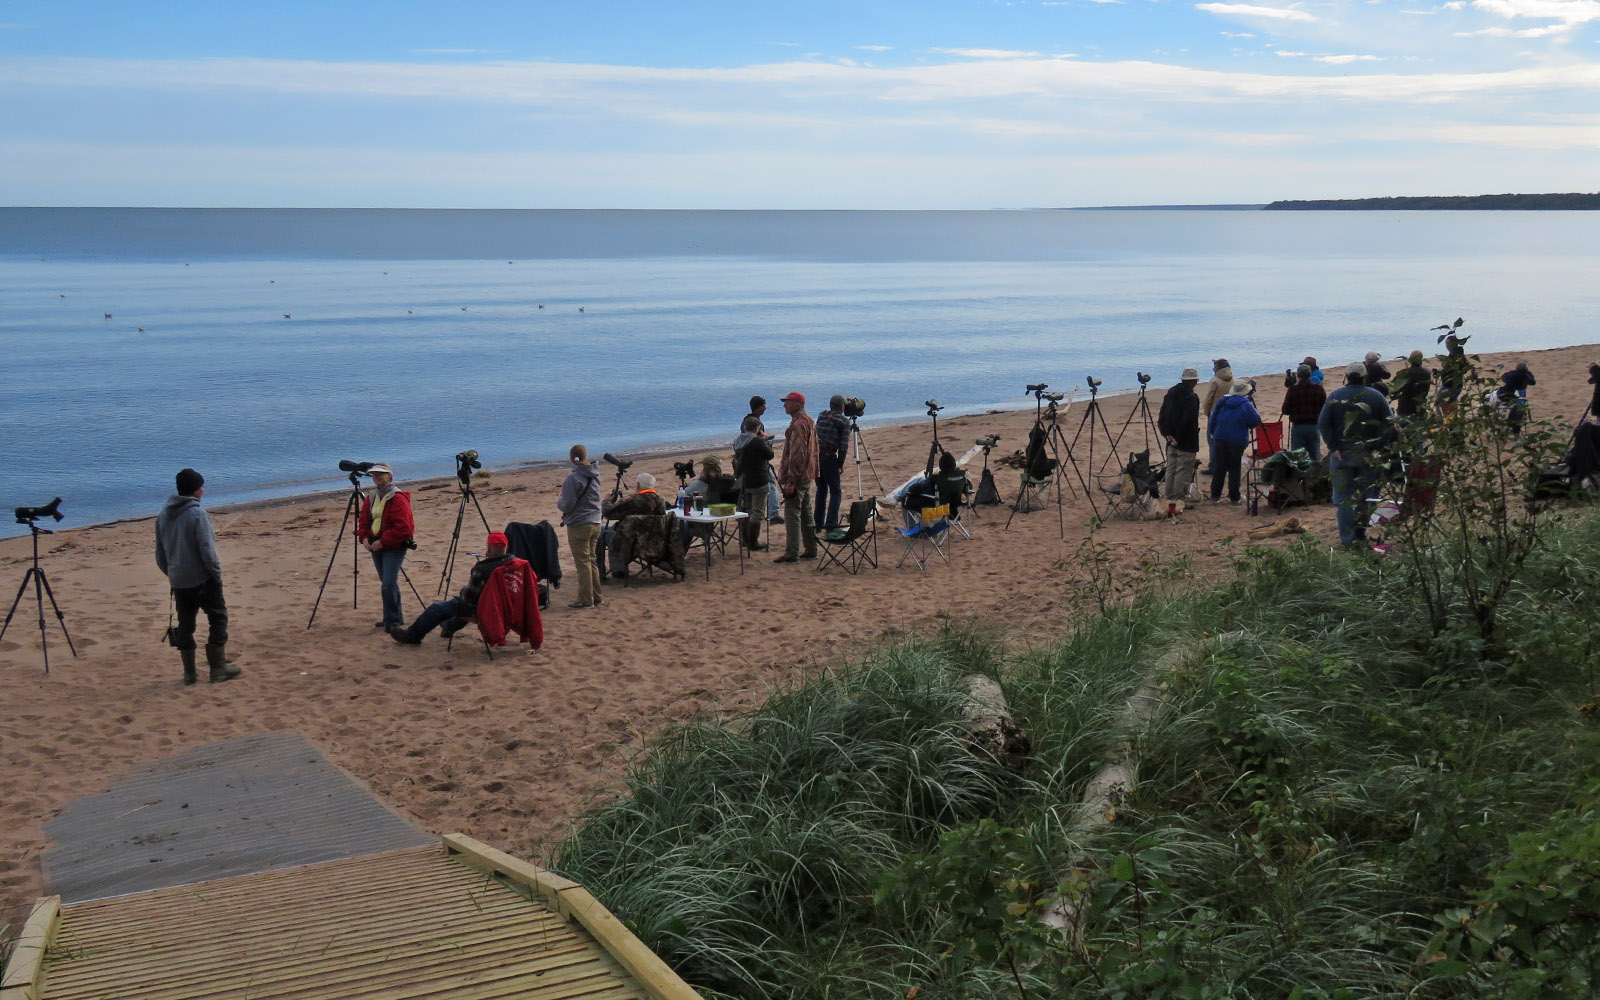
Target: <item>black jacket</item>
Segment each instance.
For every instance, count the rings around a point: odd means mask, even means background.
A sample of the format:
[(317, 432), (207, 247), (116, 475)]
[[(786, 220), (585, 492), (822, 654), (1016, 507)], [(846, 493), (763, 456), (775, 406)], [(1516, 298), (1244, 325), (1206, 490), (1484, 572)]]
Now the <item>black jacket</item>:
[(563, 575), (558, 556), (559, 546), (555, 530), (546, 519), (536, 524), (512, 522), (506, 526), (505, 532), (508, 537), (510, 555), (527, 560), (539, 581), (548, 581), (553, 587), (559, 587)]
[(460, 592), (459, 599), (475, 608), (478, 597), (494, 571), (514, 557), (508, 552), (503, 556), (479, 560), (472, 568), (467, 585)]
[(1199, 449), (1199, 432), (1198, 423), (1200, 402), (1193, 385), (1186, 382), (1181, 382), (1168, 390), (1163, 399), (1157, 420), (1158, 430), (1163, 436), (1174, 439), (1176, 448), (1183, 451), (1197, 453)]
[(735, 451), (734, 458), (735, 473), (741, 489), (748, 491), (761, 491), (767, 489), (769, 478), (768, 465), (776, 454), (770, 442), (758, 435), (751, 435), (748, 440)]

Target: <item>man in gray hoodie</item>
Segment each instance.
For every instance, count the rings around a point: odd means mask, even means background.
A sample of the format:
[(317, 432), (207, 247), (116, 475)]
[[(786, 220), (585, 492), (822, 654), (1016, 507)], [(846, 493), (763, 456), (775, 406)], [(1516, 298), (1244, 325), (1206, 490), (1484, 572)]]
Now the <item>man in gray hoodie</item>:
[(169, 579), (177, 620), (174, 643), (182, 659), (185, 685), (197, 683), (195, 634), (197, 613), (203, 610), (209, 622), (206, 650), (210, 682), (228, 681), (242, 674), (240, 668), (226, 661), (227, 613), (222, 590), (221, 569), (209, 516), (200, 508), (204, 479), (196, 470), (185, 468), (176, 475), (176, 493), (170, 497), (156, 519), (156, 564)]

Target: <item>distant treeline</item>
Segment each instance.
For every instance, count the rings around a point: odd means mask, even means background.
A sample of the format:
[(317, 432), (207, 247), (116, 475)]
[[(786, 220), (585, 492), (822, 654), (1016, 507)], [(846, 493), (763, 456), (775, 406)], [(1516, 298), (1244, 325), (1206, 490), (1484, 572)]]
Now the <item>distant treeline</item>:
[(1295, 200), (1275, 201), (1264, 206), (1264, 210), (1589, 210), (1600, 209), (1600, 193), (1553, 193), (1549, 194), (1506, 194), (1467, 196), (1388, 197), (1338, 200)]

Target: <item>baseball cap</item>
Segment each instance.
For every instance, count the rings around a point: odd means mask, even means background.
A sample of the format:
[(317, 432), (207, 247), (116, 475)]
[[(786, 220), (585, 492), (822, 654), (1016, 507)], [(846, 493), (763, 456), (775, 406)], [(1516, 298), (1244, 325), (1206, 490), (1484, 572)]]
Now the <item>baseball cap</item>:
[(1308, 356), (1304, 358), (1302, 363), (1310, 366), (1313, 368), (1317, 368), (1317, 362), (1315, 358), (1311, 356)]
[(1364, 364), (1360, 362), (1351, 362), (1347, 368), (1347, 375), (1352, 375), (1365, 377), (1366, 369)]
[(495, 531), (488, 534), (486, 541), (486, 545), (490, 547), (496, 546), (509, 547), (509, 541), (506, 535), (502, 532)]
[(1303, 375), (1308, 376), (1312, 373), (1312, 368), (1309, 364), (1302, 363), (1297, 368), (1297, 375)]
[(794, 401), (804, 405), (806, 401), (805, 395), (797, 391), (792, 391), (782, 398), (782, 402)]

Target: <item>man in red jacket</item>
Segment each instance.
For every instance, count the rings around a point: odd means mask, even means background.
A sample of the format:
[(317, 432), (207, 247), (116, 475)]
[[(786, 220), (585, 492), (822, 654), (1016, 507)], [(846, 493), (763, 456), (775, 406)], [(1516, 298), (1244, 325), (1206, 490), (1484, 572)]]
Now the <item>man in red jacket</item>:
[(394, 488), (392, 470), (384, 463), (372, 465), (368, 472), (373, 481), (373, 488), (365, 498), (356, 525), (356, 540), (370, 552), (379, 576), (384, 616), (375, 626), (381, 628), (403, 625), (399, 580), (406, 551), (411, 547), (414, 527), (409, 494)]

